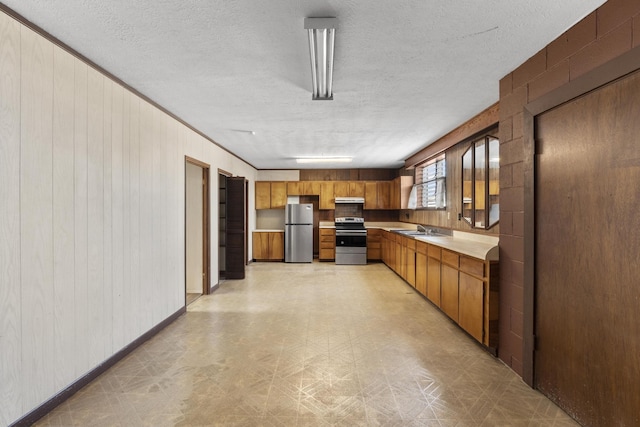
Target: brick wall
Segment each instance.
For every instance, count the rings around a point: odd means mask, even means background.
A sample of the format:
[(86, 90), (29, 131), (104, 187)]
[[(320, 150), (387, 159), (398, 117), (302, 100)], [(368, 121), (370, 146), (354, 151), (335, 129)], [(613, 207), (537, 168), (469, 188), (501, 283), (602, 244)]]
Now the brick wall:
[(523, 106), (626, 52), (640, 44), (640, 0), (610, 0), (571, 28), (500, 81), (500, 126), (501, 156), (500, 185), (501, 189), (500, 252), (500, 342), (499, 357), (517, 373), (523, 376), (523, 300), (524, 266), (524, 237)]

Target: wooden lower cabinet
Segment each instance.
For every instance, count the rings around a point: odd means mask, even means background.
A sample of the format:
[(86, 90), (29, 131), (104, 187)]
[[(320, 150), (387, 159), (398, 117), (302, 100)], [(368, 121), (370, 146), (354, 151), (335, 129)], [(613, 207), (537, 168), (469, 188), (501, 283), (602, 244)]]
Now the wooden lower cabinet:
[(382, 230), (378, 229), (367, 229), (367, 260), (378, 261), (382, 259)]
[(320, 228), (319, 231), (320, 244), (319, 253), (319, 261), (331, 261), (335, 259), (335, 229), (329, 228)]
[(395, 272), (399, 275), (405, 280), (406, 277), (404, 270), (403, 244), (403, 240), (407, 237), (400, 236), (396, 236), (395, 246), (395, 263), (394, 261), (395, 268)]
[(484, 318), (484, 281), (463, 272), (459, 272), (459, 306), (458, 321), (459, 325), (478, 341), (483, 342)]
[(442, 264), (441, 273), (441, 309), (452, 319), (458, 323), (458, 308), (459, 310), (458, 302), (458, 270), (455, 268), (445, 264)]
[(416, 288), (416, 240), (414, 239), (407, 238), (403, 246), (405, 279), (412, 287)]
[(487, 347), (492, 354), (497, 354), (498, 339), (499, 291), (499, 263), (495, 261), (486, 261), (478, 259), (430, 244), (383, 230), (382, 235), (382, 260), (408, 283), (445, 313), (472, 337)]
[(439, 307), (441, 306), (441, 248), (433, 245), (428, 245), (427, 254), (428, 254), (427, 261), (427, 298), (434, 304)]
[(427, 270), (428, 272), (427, 263), (427, 244), (423, 242), (416, 242), (415, 280), (416, 282), (415, 287), (417, 291), (421, 294), (426, 297), (427, 295)]
[(253, 232), (252, 237), (253, 259), (257, 261), (284, 261), (284, 232)]

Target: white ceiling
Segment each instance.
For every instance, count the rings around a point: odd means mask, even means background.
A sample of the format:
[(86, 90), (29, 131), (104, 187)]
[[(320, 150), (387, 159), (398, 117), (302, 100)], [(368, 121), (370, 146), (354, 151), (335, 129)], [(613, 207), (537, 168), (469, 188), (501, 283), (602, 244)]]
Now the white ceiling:
[[(351, 164), (323, 164), (316, 167), (385, 168), (402, 167), (404, 160), (497, 101), (499, 80), (601, 4), (605, 0), (438, 0), (272, 0), (267, 2), (252, 0), (2, 0), (3, 3), (159, 104), (258, 169), (298, 169), (293, 157), (327, 155), (354, 156)], [(308, 42), (302, 19), (314, 16), (335, 16), (340, 20), (336, 36), (333, 101), (312, 101)]]

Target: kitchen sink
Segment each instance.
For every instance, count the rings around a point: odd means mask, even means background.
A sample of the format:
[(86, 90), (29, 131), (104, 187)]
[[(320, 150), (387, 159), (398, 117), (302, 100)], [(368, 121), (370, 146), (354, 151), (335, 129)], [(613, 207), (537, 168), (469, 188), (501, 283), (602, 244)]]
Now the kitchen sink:
[(407, 236), (444, 236), (444, 234), (438, 233), (430, 230), (428, 231), (406, 230), (408, 229), (396, 229), (390, 231)]

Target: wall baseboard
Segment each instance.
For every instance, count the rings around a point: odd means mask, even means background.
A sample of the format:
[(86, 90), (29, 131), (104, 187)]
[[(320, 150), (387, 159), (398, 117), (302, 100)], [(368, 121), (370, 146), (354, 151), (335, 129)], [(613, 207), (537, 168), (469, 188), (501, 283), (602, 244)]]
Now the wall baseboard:
[(151, 338), (186, 312), (186, 306), (183, 306), (177, 311), (145, 333), (93, 369), (53, 397), (45, 402), (10, 425), (10, 427), (15, 427), (30, 426), (43, 417), (99, 376), (113, 366), (138, 347)]

